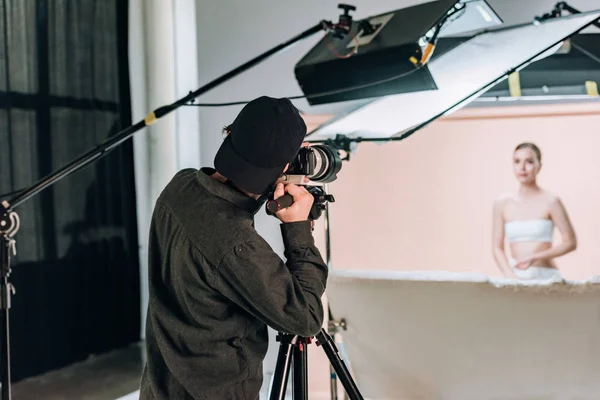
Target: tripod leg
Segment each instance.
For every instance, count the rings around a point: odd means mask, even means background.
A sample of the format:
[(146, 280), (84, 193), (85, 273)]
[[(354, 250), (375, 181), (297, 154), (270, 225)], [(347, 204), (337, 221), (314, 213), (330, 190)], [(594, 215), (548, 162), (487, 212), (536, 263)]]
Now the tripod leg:
[(294, 344), (297, 340), (297, 336), (278, 333), (277, 340), (281, 342), (275, 371), (274, 373), (273, 382), (269, 399), (272, 400), (284, 400), (287, 386), (292, 358), (294, 354), (292, 352)]
[(308, 350), (307, 346), (308, 342), (306, 339), (300, 339), (297, 345), (294, 349), (294, 362), (293, 369), (294, 373), (293, 388), (293, 400), (308, 400)]
[(322, 346), (329, 360), (341, 382), (346, 392), (351, 400), (364, 400), (357, 386), (353, 380), (346, 366), (340, 357), (333, 341), (333, 340), (325, 330), (323, 328), (316, 336), (319, 345)]

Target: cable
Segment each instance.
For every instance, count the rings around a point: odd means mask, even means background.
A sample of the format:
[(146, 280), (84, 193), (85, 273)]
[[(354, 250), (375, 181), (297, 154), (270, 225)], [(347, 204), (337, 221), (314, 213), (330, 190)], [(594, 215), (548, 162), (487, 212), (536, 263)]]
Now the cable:
[(11, 197), (25, 190), (26, 189), (22, 189), (18, 190), (11, 192), (0, 195), (0, 199)]
[[(383, 84), (408, 76), (421, 69), (427, 64), (431, 57), (440, 31), (444, 24), (448, 22), (449, 18), (460, 11), (463, 11), (449, 21), (452, 22), (464, 14), (467, 4), (476, 0), (462, 2), (462, 7), (458, 8), (454, 8), (446, 14), (436, 26), (435, 31), (425, 50), (422, 58), (415, 69), (381, 80), (355, 86), (318, 93), (309, 95), (287, 96), (285, 97), (291, 100), (316, 98), (349, 92)], [(205, 107), (222, 107), (248, 104), (251, 100), (241, 101), (218, 103), (198, 103), (184, 104), (184, 106)]]
[[(345, 59), (349, 58), (357, 53), (360, 46), (360, 44), (356, 35), (357, 34), (350, 33), (352, 38), (355, 44), (353, 50), (345, 54), (340, 54), (332, 47), (330, 43), (327, 39), (327, 35), (324, 35), (321, 40), (328, 49), (330, 53), (334, 55), (337, 58), (341, 59)], [(338, 24), (332, 26), (333, 30), (340, 25)]]
[[(425, 65), (419, 65), (419, 66), (411, 70), (395, 76), (366, 84), (358, 85), (353, 87), (328, 91), (311, 95), (310, 97), (318, 97), (347, 92), (348, 91), (356, 90), (389, 82), (409, 75), (421, 69)], [(251, 100), (248, 101), (241, 101), (225, 103), (200, 103), (184, 104), (183, 106), (212, 107), (230, 106), (250, 103)], [(5, 198), (23, 191), (26, 189), (23, 189), (2, 195), (0, 195), (0, 199)], [(296, 96), (288, 97), (289, 100), (306, 98), (307, 96), (304, 95), (300, 96)]]
[[(308, 98), (313, 98), (327, 96), (362, 89), (390, 82), (407, 76), (421, 69), (425, 65), (421, 65), (409, 71), (384, 79), (377, 81), (341, 89), (337, 89), (329, 91), (313, 94), (309, 96), (302, 95), (287, 97), (289, 100)], [(222, 103), (197, 103), (185, 104), (185, 106), (208, 107), (215, 107), (239, 105), (250, 103), (251, 99), (247, 101), (241, 101)]]
[[(310, 97), (318, 97), (347, 92), (348, 91), (356, 90), (385, 83), (407, 76), (421, 69), (425, 65), (420, 65), (414, 69), (398, 75), (375, 82), (372, 82), (367, 84), (357, 85), (353, 87), (329, 91), (311, 95)], [(250, 103), (251, 100), (248, 101), (241, 101), (225, 103), (200, 103), (184, 104), (183, 106), (212, 107), (230, 106)], [(23, 189), (2, 195), (0, 195), (0, 199), (5, 198), (23, 191), (26, 189)], [(306, 98), (307, 96), (304, 95), (300, 96), (296, 96), (288, 97), (289, 100)]]
[[(466, 10), (466, 3), (457, 3), (440, 21), (434, 28), (434, 32), (432, 36), (428, 41), (428, 43), (423, 53), (422, 57), (420, 61), (421, 64), (426, 64), (431, 58), (435, 49), (438, 36), (441, 31), (443, 27), (448, 21), (452, 22), (462, 16)], [(451, 19), (452, 16), (461, 11), (463, 12)], [(463, 6), (459, 8), (455, 7), (459, 4)]]

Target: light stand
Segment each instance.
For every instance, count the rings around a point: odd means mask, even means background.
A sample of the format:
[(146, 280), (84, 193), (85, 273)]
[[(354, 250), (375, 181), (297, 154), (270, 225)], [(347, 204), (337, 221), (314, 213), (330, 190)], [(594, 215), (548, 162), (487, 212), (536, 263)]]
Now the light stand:
[[(349, 10), (355, 10), (353, 6), (341, 4), (338, 7), (344, 10), (344, 14), (340, 15), (338, 23), (322, 20), (317, 24), (285, 42), (280, 44), (210, 82), (193, 92), (171, 104), (157, 108), (143, 119), (119, 132), (95, 148), (81, 156), (55, 172), (43, 178), (30, 187), (19, 192), (9, 200), (5, 200), (0, 203), (0, 312), (1, 323), (0, 342), (2, 356), (2, 372), (1, 381), (2, 400), (11, 400), (9, 321), (9, 315), (11, 296), (14, 292), (14, 287), (7, 281), (11, 271), (10, 264), (10, 253), (16, 254), (16, 250), (14, 236), (19, 228), (19, 215), (13, 210), (41, 191), (63, 178), (106, 155), (141, 129), (154, 123), (159, 119), (203, 94), (263, 61), (269, 57), (322, 30), (331, 30), (339, 37), (344, 36), (350, 29), (352, 25), (352, 18), (349, 14)], [(336, 359), (326, 332), (318, 335), (321, 344), (339, 372), (343, 374), (344, 370), (341, 360)], [(353, 397), (358, 400), (363, 397)]]
[[(332, 262), (331, 239), (331, 229), (330, 208), (326, 207), (324, 210), (325, 214), (324, 228), (325, 234), (325, 240), (326, 262), (329, 270), (333, 269)], [(352, 149), (352, 140), (343, 135), (337, 135), (335, 139), (328, 140), (324, 143), (340, 151), (346, 152), (346, 156), (341, 159), (344, 160), (349, 160)], [(328, 332), (335, 343), (335, 338), (338, 328), (346, 329), (346, 325), (344, 320), (336, 321), (331, 311), (331, 307), (328, 307)], [(332, 400), (338, 400), (338, 377), (333, 364), (330, 364), (330, 395)], [(329, 192), (327, 183), (324, 186), (325, 192)], [(344, 395), (344, 400), (348, 400), (348, 391)]]
[(10, 351), (9, 324), (9, 312), (11, 304), (11, 294), (14, 294), (14, 287), (7, 281), (10, 274), (10, 253), (16, 254), (15, 240), (12, 237), (17, 233), (20, 222), (17, 213), (4, 211), (8, 208), (8, 203), (4, 200), (0, 205), (0, 297), (0, 323), (2, 331), (0, 350), (2, 353), (2, 373), (1, 380), (2, 386), (1, 390), (2, 394), (2, 399), (10, 399), (11, 395), (10, 390), (10, 382), (11, 378), (10, 369)]

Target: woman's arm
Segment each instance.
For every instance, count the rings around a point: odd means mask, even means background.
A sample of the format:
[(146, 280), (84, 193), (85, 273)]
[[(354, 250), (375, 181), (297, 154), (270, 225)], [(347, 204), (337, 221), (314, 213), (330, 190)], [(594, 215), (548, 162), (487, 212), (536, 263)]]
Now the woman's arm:
[(550, 215), (561, 234), (561, 241), (557, 244), (549, 249), (534, 254), (534, 259), (541, 260), (549, 260), (566, 254), (573, 251), (577, 248), (577, 240), (575, 232), (569, 217), (563, 204), (559, 197), (555, 197), (552, 201), (550, 209)]
[(504, 202), (501, 198), (494, 202), (493, 211), (493, 230), (492, 234), (493, 240), (493, 256), (497, 266), (504, 276), (509, 276), (513, 275), (506, 256), (504, 246), (504, 225), (503, 210)]

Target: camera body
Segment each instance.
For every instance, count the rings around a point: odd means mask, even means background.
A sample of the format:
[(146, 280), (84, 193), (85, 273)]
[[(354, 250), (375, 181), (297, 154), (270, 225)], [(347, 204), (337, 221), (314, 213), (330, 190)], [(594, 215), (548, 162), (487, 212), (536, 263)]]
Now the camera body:
[[(337, 150), (325, 144), (319, 144), (314, 146), (301, 148), (289, 166), (287, 171), (279, 180), (286, 183), (292, 183), (300, 185), (305, 185), (309, 193), (313, 196), (314, 202), (309, 215), (309, 220), (314, 220), (318, 219), (326, 208), (325, 202), (335, 202), (335, 198), (332, 195), (325, 193), (324, 189), (318, 186), (312, 186), (306, 185), (305, 178), (309, 178), (311, 182), (322, 184), (332, 182), (337, 179), (337, 173), (341, 170), (342, 164), (342, 160)], [(272, 193), (270, 199), (266, 204), (266, 211), (268, 215), (273, 215), (282, 209), (290, 206), (294, 202), (289, 193), (277, 199), (272, 199)]]

